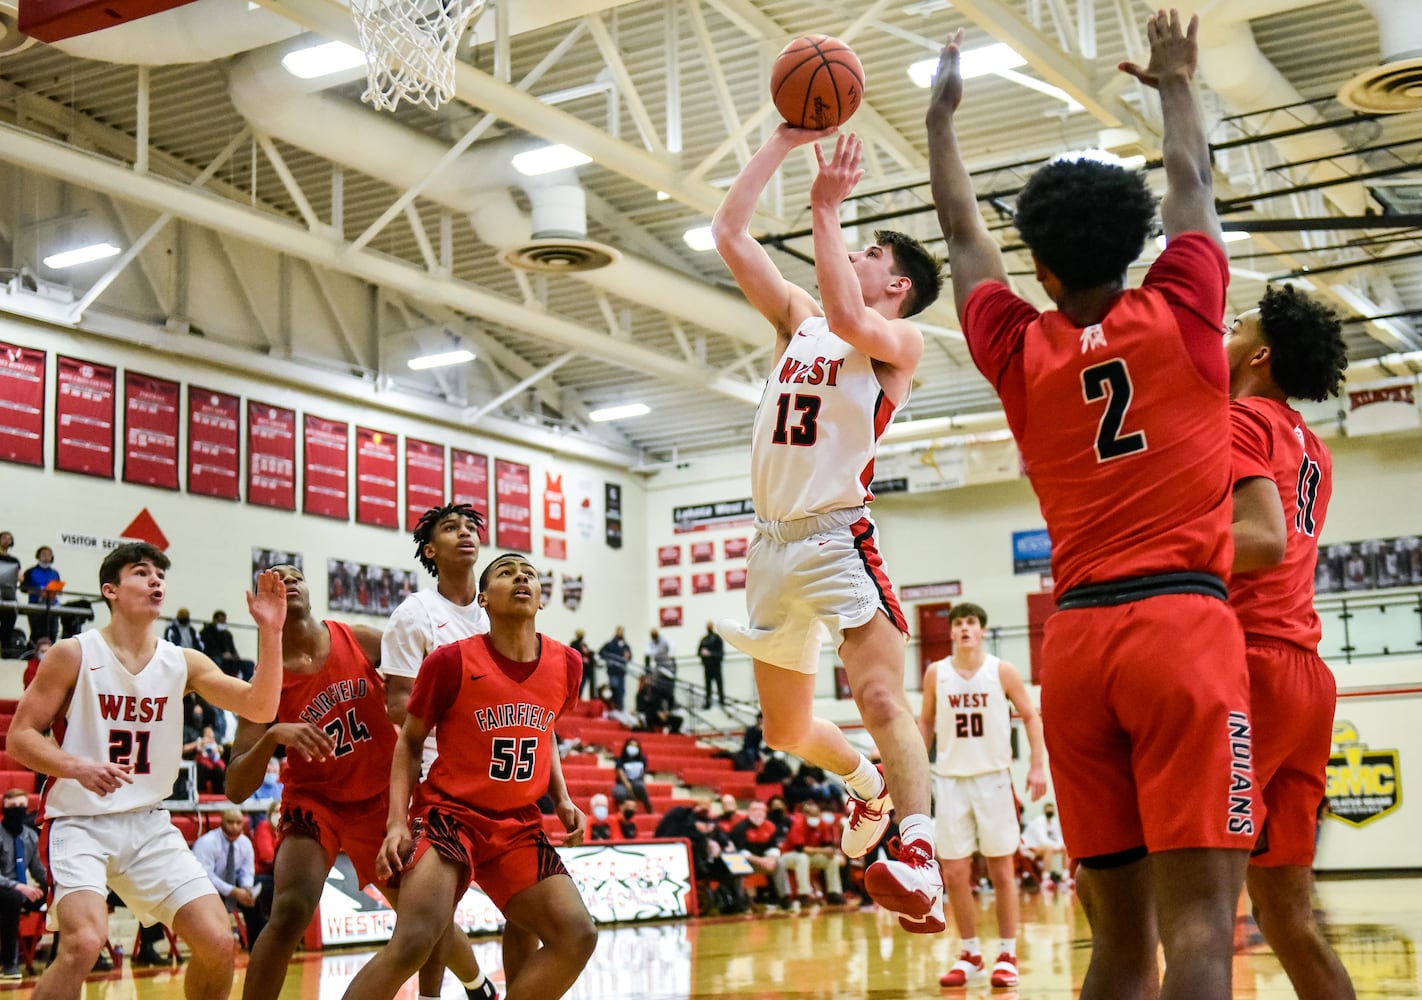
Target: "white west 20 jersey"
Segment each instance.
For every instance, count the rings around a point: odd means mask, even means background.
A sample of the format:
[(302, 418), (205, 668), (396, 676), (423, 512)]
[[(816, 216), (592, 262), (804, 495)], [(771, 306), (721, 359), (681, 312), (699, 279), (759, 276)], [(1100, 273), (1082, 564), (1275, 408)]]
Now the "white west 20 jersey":
[[(417, 591), (407, 596), (392, 614), (382, 638), (380, 671), (387, 676), (416, 677), (424, 658), (437, 647), (476, 635), (486, 634), (490, 628), (487, 612), (476, 602), (466, 606), (458, 606), (433, 589)], [(435, 735), (433, 731), (427, 736), (422, 755), (422, 774), (426, 773), (437, 755)]]
[(96, 795), (71, 778), (56, 779), (47, 791), (44, 802), (45, 817), (104, 815), (155, 808), (169, 796), (179, 773), (183, 743), (183, 697), (187, 687), (188, 671), (182, 648), (160, 638), (152, 658), (137, 675), (129, 672), (119, 661), (99, 629), (80, 633), (81, 664), (65, 719), (61, 748), (87, 760), (113, 762), (129, 767), (132, 782), (107, 795)]
[(829, 330), (825, 317), (817, 316), (803, 320), (769, 378), (754, 421), (751, 462), (752, 496), (757, 517), (767, 521), (792, 520), (859, 506), (872, 499), (870, 489), (877, 441), (891, 422), (896, 407), (884, 394), (871, 359)]
[(936, 719), (937, 754), (934, 769), (937, 774), (946, 777), (969, 777), (1009, 769), (1012, 763), (1009, 704), (1001, 682), (998, 657), (987, 655), (982, 665), (971, 678), (964, 678), (954, 669), (951, 656), (937, 662)]

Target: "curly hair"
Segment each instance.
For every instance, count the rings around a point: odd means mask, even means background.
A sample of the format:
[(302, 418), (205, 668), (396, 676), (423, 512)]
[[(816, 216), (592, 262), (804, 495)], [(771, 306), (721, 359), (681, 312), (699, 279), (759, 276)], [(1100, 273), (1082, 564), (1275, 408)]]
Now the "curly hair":
[(1020, 192), (1016, 203), (1015, 224), (1023, 240), (1037, 258), (1069, 290), (1080, 291), (1118, 281), (1141, 252), (1154, 225), (1157, 203), (1141, 172), (1087, 158), (1053, 160), (1035, 172)]
[(485, 527), (485, 521), (483, 515), (467, 503), (454, 503), (428, 509), (417, 521), (412, 537), (416, 544), (416, 557), (431, 576), (438, 578), (438, 570), (435, 562), (424, 554), (424, 547), (431, 542), (434, 529), (444, 518), (453, 515), (472, 520), (478, 536), (482, 539)]
[(1258, 305), (1261, 335), (1270, 348), (1270, 370), (1274, 382), (1288, 397), (1318, 401), (1337, 395), (1341, 389), (1348, 360), (1340, 320), (1331, 308), (1307, 296), (1291, 285), (1269, 286)]
[(895, 275), (907, 277), (911, 283), (911, 291), (904, 301), (901, 317), (909, 317), (917, 314), (934, 302), (940, 294), (943, 282), (942, 261), (928, 252), (919, 241), (901, 232), (889, 230), (879, 230), (874, 233), (875, 243), (889, 248), (893, 259), (893, 271)]

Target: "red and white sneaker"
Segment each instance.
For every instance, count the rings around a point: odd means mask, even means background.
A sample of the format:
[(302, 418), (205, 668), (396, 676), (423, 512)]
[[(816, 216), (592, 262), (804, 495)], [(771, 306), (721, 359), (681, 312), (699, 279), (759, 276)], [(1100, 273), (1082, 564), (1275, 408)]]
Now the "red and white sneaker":
[(910, 932), (927, 934), (942, 933), (946, 928), (943, 905), (943, 888), (941, 870), (927, 841), (918, 840), (898, 846), (898, 860), (883, 860), (873, 863), (866, 871), (864, 881), (865, 889), (878, 905), (898, 914), (901, 927)]
[(1018, 985), (1019, 981), (1016, 956), (1004, 952), (999, 954), (991, 973), (991, 985), (996, 988), (1014, 987)]
[(940, 987), (951, 988), (965, 986), (969, 978), (981, 975), (984, 971), (984, 961), (981, 954), (972, 954), (964, 950), (950, 970), (939, 979)]
[(863, 857), (881, 841), (889, 825), (892, 806), (886, 782), (882, 776), (882, 768), (879, 768), (882, 788), (880, 794), (871, 799), (863, 800), (849, 788), (847, 820), (843, 828), (841, 846), (843, 853), (850, 859)]

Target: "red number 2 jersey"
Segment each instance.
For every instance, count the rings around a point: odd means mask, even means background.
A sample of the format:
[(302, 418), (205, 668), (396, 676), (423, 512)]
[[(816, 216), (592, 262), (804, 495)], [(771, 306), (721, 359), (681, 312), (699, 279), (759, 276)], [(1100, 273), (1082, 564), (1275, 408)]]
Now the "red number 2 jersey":
[(557, 752), (553, 728), (556, 718), (575, 704), (583, 670), (581, 655), (557, 641), (541, 635), (541, 656), (533, 663), (518, 663), (496, 653), (487, 635), (479, 635), (437, 648), (426, 658), (413, 687), (406, 711), (435, 729), (439, 755), (416, 794), (417, 807), (438, 799), (460, 803), (481, 812), (503, 812), (535, 803), (548, 789), (552, 758)]
[(321, 670), (313, 674), (284, 673), (277, 721), (284, 723), (307, 722), (325, 731), (336, 743), (333, 755), (325, 761), (308, 761), (299, 753), (288, 754), (285, 790), (331, 802), (361, 802), (387, 792), (396, 735), (386, 711), (384, 685), (376, 669), (346, 624), (325, 621), (330, 636), (331, 650)]

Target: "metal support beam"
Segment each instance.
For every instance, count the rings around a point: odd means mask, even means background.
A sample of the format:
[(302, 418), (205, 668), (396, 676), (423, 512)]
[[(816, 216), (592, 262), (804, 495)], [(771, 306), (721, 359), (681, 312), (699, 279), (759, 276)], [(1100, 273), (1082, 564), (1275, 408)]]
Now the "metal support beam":
[(140, 65), (137, 69), (136, 124), (134, 170), (140, 173), (146, 173), (149, 168), (149, 121), (150, 99), (150, 66)]
[(555, 359), (481, 406), (466, 413), (465, 421), (473, 425), (482, 417), (502, 405), (510, 399), (554, 372), (564, 364), (578, 356), (577, 351), (571, 351)]
[(309, 228), (315, 231), (323, 228), (322, 224), (286, 163), (270, 138), (263, 133), (255, 133), (255, 139), (273, 167), (288, 194), (292, 199)]
[(665, 157), (667, 153), (651, 117), (641, 99), (635, 85), (622, 60), (617, 46), (608, 32), (600, 16), (595, 15), (587, 19), (590, 32), (602, 55), (606, 65), (617, 84), (621, 96), (631, 113), (647, 149), (654, 154)]

